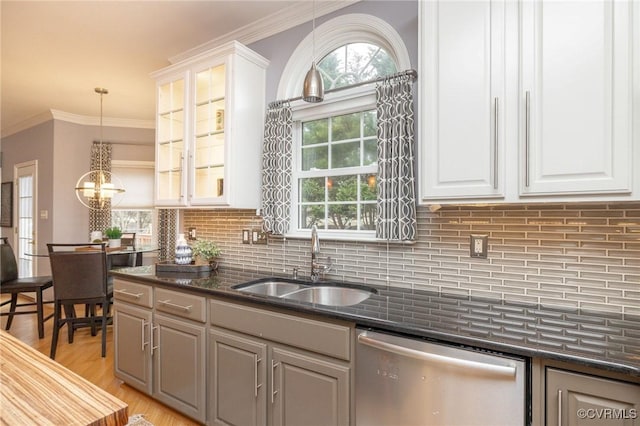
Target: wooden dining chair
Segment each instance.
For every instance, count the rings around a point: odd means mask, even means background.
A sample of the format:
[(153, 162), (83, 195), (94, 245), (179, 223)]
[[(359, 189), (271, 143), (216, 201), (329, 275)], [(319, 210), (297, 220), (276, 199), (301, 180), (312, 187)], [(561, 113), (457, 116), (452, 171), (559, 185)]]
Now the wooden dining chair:
[[(44, 338), (44, 322), (53, 317), (53, 313), (45, 317), (43, 307), (44, 303), (53, 303), (43, 301), (43, 291), (52, 286), (52, 276), (25, 277), (19, 278), (16, 258), (6, 236), (0, 239), (0, 294), (11, 294), (10, 299), (0, 303), (0, 307), (10, 303), (9, 311), (0, 313), (1, 316), (8, 316), (5, 329), (10, 331), (14, 315), (31, 314), (36, 313), (37, 317), (38, 337)], [(35, 302), (24, 302), (18, 303), (18, 296), (25, 293), (35, 293)], [(26, 306), (35, 306), (35, 310), (27, 310), (17, 309)]]
[[(78, 328), (87, 326), (91, 327), (92, 336), (96, 334), (97, 325), (101, 325), (102, 339), (102, 357), (106, 356), (106, 330), (107, 324), (110, 320), (109, 309), (113, 293), (108, 286), (106, 252), (104, 243), (89, 244), (51, 244), (47, 244), (53, 279), (54, 299), (54, 322), (50, 356), (54, 360), (58, 341), (59, 330), (66, 324), (68, 328), (68, 341), (72, 344), (74, 331)], [(84, 316), (79, 316), (75, 309), (76, 304), (87, 305), (89, 309), (84, 309)], [(96, 315), (98, 305), (102, 307), (100, 315)]]

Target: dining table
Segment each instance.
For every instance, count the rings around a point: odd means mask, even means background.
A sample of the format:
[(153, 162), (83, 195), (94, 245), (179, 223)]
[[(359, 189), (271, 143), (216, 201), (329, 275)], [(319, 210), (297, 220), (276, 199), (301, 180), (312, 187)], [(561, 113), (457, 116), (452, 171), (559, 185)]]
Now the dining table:
[[(111, 263), (112, 256), (119, 255), (119, 256), (126, 255), (131, 256), (131, 260), (128, 266), (141, 266), (143, 262), (143, 255), (146, 253), (158, 252), (159, 248), (152, 246), (141, 246), (139, 247), (123, 246), (121, 247), (105, 247), (107, 258), (107, 269), (112, 269)], [(35, 257), (48, 257), (49, 253), (41, 253), (25, 253), (26, 256)], [(88, 244), (86, 248), (80, 248), (76, 250), (84, 250), (91, 251), (96, 250), (95, 245), (93, 248)]]

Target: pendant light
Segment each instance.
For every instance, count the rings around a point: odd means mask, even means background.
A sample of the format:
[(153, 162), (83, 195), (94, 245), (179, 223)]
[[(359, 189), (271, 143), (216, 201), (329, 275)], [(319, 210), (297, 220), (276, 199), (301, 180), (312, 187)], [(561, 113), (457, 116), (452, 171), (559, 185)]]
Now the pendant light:
[(312, 64), (304, 80), (303, 91), (302, 97), (304, 101), (312, 103), (318, 103), (323, 101), (324, 95), (324, 87), (322, 78), (316, 67), (315, 56), (315, 0), (313, 2), (312, 52)]
[(100, 129), (99, 152), (99, 161), (97, 170), (91, 170), (80, 177), (77, 182), (75, 188), (76, 195), (79, 201), (86, 207), (95, 210), (108, 209), (120, 203), (125, 190), (120, 180), (109, 171), (103, 169), (102, 157), (103, 147), (103, 95), (108, 94), (108, 90), (104, 88), (95, 88), (95, 92), (100, 94)]

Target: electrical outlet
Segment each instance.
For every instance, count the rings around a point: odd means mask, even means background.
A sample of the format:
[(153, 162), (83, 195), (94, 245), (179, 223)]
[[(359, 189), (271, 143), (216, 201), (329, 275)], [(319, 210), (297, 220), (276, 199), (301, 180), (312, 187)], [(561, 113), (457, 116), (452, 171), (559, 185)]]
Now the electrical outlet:
[(475, 258), (487, 258), (488, 250), (488, 235), (484, 234), (480, 235), (476, 235), (472, 234), (470, 237), (470, 257)]
[(251, 244), (251, 234), (249, 229), (243, 229), (242, 232), (242, 243), (245, 244)]
[(255, 244), (266, 245), (267, 243), (267, 236), (266, 232), (259, 230), (253, 230), (252, 233), (252, 243)]
[(196, 240), (196, 228), (194, 227), (189, 227), (188, 230), (188, 239), (191, 240)]

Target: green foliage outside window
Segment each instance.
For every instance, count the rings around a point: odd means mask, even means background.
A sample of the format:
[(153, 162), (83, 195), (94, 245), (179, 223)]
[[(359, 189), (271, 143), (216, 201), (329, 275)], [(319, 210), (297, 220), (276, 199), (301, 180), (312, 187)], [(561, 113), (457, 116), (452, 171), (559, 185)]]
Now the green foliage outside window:
[(325, 90), (348, 86), (357, 83), (396, 73), (397, 68), (393, 60), (383, 48), (372, 44), (364, 43), (353, 43), (342, 46), (327, 55), (316, 65), (323, 79)]

